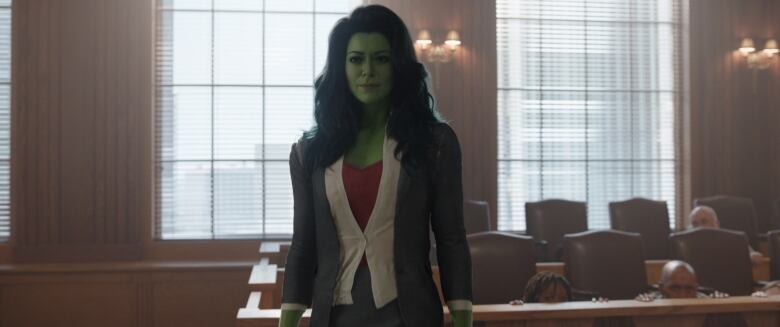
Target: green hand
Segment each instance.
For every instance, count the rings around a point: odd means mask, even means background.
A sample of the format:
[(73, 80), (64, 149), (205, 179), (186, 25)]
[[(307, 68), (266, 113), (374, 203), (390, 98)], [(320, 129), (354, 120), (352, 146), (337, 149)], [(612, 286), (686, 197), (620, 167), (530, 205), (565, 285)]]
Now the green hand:
[(298, 327), (300, 319), (302, 316), (305, 310), (283, 310), (282, 309), (278, 327)]
[(472, 327), (472, 310), (457, 310), (452, 312), (451, 311), (451, 315), (452, 323), (453, 327)]

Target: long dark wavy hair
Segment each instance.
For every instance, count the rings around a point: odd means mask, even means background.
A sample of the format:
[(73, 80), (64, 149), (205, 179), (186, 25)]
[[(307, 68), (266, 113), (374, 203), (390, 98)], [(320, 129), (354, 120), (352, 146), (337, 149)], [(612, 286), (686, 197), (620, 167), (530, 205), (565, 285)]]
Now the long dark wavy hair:
[(418, 62), (410, 35), (404, 23), (396, 14), (386, 7), (378, 5), (369, 5), (356, 8), (349, 16), (338, 20), (330, 34), (326, 64), (322, 72), (315, 80), (315, 101), (314, 116), (316, 125), (304, 134), (304, 138), (311, 139), (306, 154), (306, 162), (309, 169), (316, 166), (327, 167), (344, 155), (355, 142), (361, 126), (363, 112), (362, 105), (349, 90), (345, 69), (347, 44), (354, 33), (380, 33), (389, 41), (391, 49), (391, 63), (393, 71), (392, 105), (388, 119), (388, 135), (399, 141), (394, 153), (397, 159), (402, 157), (403, 166), (425, 167), (433, 142), (432, 126), (442, 121), (434, 106), (434, 100), (429, 91), (426, 79), (428, 75), (423, 65)]

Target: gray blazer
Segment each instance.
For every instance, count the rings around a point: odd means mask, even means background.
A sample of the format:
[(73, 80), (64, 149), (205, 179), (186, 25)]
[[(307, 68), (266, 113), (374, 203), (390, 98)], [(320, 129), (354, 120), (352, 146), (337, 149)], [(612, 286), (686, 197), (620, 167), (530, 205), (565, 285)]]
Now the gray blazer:
[[(472, 300), (471, 261), (464, 228), (462, 207), (461, 156), (459, 143), (453, 130), (447, 124), (439, 124), (433, 129), (438, 149), (433, 172), (412, 173), (402, 167), (398, 182), (394, 237), (394, 262), (400, 311), (406, 327), (443, 326), (442, 306), (432, 276), (429, 254), (430, 249), (429, 224), (435, 235), (441, 283), (445, 300)], [(298, 303), (312, 306), (311, 327), (327, 326), (333, 301), (333, 294), (340, 265), (339, 254), (339, 241), (325, 191), (324, 168), (315, 168), (309, 175), (296, 152), (306, 153), (306, 142), (303, 138), (293, 145), (289, 160), (294, 199), (294, 233), (286, 264), (283, 294), (283, 303)]]

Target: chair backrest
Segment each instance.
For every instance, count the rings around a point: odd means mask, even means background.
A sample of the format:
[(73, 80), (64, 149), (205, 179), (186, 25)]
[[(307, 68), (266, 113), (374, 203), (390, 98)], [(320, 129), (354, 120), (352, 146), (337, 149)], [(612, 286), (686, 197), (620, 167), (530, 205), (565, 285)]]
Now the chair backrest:
[[(490, 231), (490, 212), (489, 205), (486, 201), (465, 200), (463, 204), (464, 227), (467, 235), (482, 232)], [(438, 263), (435, 246), (435, 235), (429, 226), (429, 232), (430, 248), (429, 259), (432, 264), (437, 265)]]
[(645, 258), (649, 260), (656, 259), (668, 259), (668, 237), (671, 231), (669, 225), (669, 216), (666, 201), (656, 201), (643, 198), (634, 198), (625, 201), (615, 202), (610, 202), (609, 207), (611, 229), (636, 233), (640, 234), (642, 238)]
[(558, 199), (551, 199), (538, 202), (527, 202), (525, 206), (527, 234), (531, 236), (537, 241), (546, 241), (548, 251), (546, 261), (558, 261), (561, 259), (559, 255), (562, 240), (564, 235), (574, 233), (582, 232), (587, 230), (587, 210), (586, 203), (582, 202), (570, 201)]
[(473, 304), (505, 304), (514, 299), (521, 299), (528, 280), (536, 273), (536, 261), (534, 255), (534, 247), (532, 238), (503, 232), (492, 231), (467, 235), (472, 262)]
[(770, 272), (771, 280), (780, 280), (780, 230), (773, 230), (768, 233), (768, 246), (770, 261)]
[(694, 199), (694, 206), (705, 205), (713, 208), (717, 215), (720, 223), (721, 228), (744, 232), (748, 238), (750, 245), (758, 249), (757, 226), (757, 221), (756, 214), (752, 200), (748, 198), (722, 195)]
[(639, 294), (647, 290), (647, 276), (641, 238), (639, 234), (612, 230), (596, 230), (581, 233), (565, 235), (564, 240), (564, 268), (565, 274), (573, 289), (589, 292), (595, 292), (600, 296), (612, 299), (633, 299)]
[(750, 295), (753, 290), (752, 264), (749, 257), (748, 240), (743, 232), (730, 230), (706, 228), (698, 228), (671, 234), (669, 238), (670, 246), (670, 258), (687, 262), (694, 268), (700, 285), (735, 296), (742, 295)]
[(466, 200), (464, 204), (463, 212), (464, 216), (464, 223), (467, 234), (471, 234), (490, 231), (490, 209), (488, 203), (483, 201)]

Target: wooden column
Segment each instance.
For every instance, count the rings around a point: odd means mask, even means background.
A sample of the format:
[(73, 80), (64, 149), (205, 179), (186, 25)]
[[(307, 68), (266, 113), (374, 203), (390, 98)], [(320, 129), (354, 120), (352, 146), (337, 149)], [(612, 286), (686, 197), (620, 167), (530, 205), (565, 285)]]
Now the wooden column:
[(775, 58), (770, 70), (756, 71), (748, 69), (745, 59), (736, 51), (742, 38), (751, 36), (760, 50), (768, 38), (780, 39), (780, 2), (769, 0), (690, 0), (690, 119), (691, 198), (722, 194), (753, 198), (759, 218), (759, 231), (780, 227), (780, 223), (774, 215), (771, 202), (780, 197), (780, 127), (780, 58)]
[(12, 240), (14, 261), (81, 261), (135, 259), (141, 256), (141, 221), (151, 219), (152, 128), (153, 0), (25, 0), (13, 2), (12, 95)]

